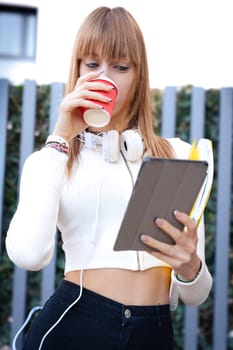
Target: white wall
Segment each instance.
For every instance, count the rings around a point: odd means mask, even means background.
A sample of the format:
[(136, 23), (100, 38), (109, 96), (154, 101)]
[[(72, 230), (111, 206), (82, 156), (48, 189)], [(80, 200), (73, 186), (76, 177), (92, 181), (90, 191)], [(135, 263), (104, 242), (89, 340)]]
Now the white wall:
[[(71, 53), (74, 39), (80, 24), (88, 13), (98, 6), (124, 6), (130, 11), (138, 22), (144, 34), (148, 54), (151, 82), (151, 87), (162, 88), (169, 85), (180, 85), (192, 84), (197, 86), (210, 87), (233, 86), (233, 74), (232, 70), (233, 56), (232, 34), (233, 30), (232, 12), (230, 6), (232, 0), (156, 0), (152, 1), (146, 0), (91, 0), (87, 1), (69, 0), (60, 1), (46, 0), (8, 0), (1, 3), (24, 4), (39, 7), (38, 29), (38, 47), (35, 67), (27, 68), (27, 78), (37, 78), (38, 83), (49, 83), (53, 81), (66, 81)], [(21, 74), (23, 68), (19, 67)], [(15, 71), (15, 80), (17, 75)]]
[(13, 83), (18, 84), (19, 84), (26, 79), (25, 78), (31, 79), (35, 79), (36, 65), (34, 62), (32, 62), (24, 60), (16, 60), (18, 61), (13, 60), (3, 59), (1, 57), (0, 64), (0, 77), (10, 79)]

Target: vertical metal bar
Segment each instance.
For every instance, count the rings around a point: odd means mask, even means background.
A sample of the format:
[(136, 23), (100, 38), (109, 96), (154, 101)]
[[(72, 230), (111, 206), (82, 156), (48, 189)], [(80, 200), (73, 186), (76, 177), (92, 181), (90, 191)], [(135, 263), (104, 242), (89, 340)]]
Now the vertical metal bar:
[(192, 89), (191, 110), (191, 124), (190, 135), (190, 139), (191, 143), (194, 138), (198, 141), (200, 138), (204, 137), (205, 114), (205, 91), (203, 88), (197, 87), (193, 87)]
[[(191, 120), (190, 139), (191, 143), (194, 138), (198, 141), (204, 134), (205, 107), (205, 93), (204, 89), (196, 87), (192, 87), (191, 111)], [(198, 312), (198, 308), (194, 307), (186, 306), (185, 309), (185, 314), (184, 347), (185, 350), (196, 350), (197, 348)]]
[(166, 87), (164, 91), (162, 103), (162, 120), (161, 135), (167, 138), (176, 136), (175, 135), (176, 115), (176, 87)]
[(0, 128), (1, 132), (0, 143), (0, 260), (1, 258), (2, 226), (3, 208), (4, 190), (5, 168), (6, 151), (7, 133), (7, 127), (8, 111), (9, 89), (9, 83), (7, 79), (0, 79)]
[[(33, 152), (34, 146), (35, 117), (36, 105), (36, 85), (35, 81), (26, 80), (25, 83), (23, 93), (23, 99), (22, 122), (21, 130), (20, 151), (19, 174), (21, 174), (23, 164), (28, 155)], [(26, 288), (26, 271), (19, 268), (15, 267), (14, 273), (13, 288), (13, 320), (11, 333), (12, 339), (15, 334), (22, 324), (24, 320), (25, 314)], [(18, 341), (19, 346), (20, 346), (22, 339), (19, 338)]]
[[(55, 283), (56, 261), (56, 250), (52, 259), (52, 260), (49, 265), (42, 270), (42, 278), (41, 299), (43, 305), (48, 298), (54, 291)], [(62, 98), (63, 94), (64, 85), (61, 83), (53, 83), (51, 86), (50, 110), (49, 121), (49, 133), (52, 133), (57, 118), (58, 112), (58, 108)]]
[(218, 167), (217, 172), (218, 176), (217, 189), (217, 205), (216, 234), (215, 283), (214, 316), (214, 350), (227, 350), (227, 321), (228, 317), (227, 312), (227, 296), (229, 268), (228, 255), (230, 232), (230, 221), (231, 217), (230, 213), (231, 207), (232, 156), (232, 142), (233, 120), (233, 88), (222, 88), (220, 94), (220, 125), (219, 138), (218, 161)]
[(49, 125), (49, 133), (52, 133), (53, 130), (57, 119), (58, 114), (59, 106), (63, 97), (64, 91), (64, 84), (62, 83), (53, 83), (51, 86), (51, 91), (50, 106)]

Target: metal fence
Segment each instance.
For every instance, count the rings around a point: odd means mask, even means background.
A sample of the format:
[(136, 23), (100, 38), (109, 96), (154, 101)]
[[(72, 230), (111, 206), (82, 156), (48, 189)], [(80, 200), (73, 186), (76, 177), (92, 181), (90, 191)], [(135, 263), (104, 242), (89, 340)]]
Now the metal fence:
[[(220, 92), (219, 121), (219, 140), (217, 174), (217, 197), (215, 249), (214, 296), (213, 350), (227, 350), (228, 316), (227, 304), (228, 300), (229, 262), (230, 220), (231, 207), (232, 155), (233, 105), (233, 88), (222, 88)], [(34, 149), (34, 131), (36, 116), (36, 81), (26, 80), (23, 89), (22, 122), (22, 129), (21, 134), (19, 172), (21, 172), (22, 166), (26, 158)], [(6, 152), (6, 145), (9, 92), (9, 82), (5, 79), (0, 79), (0, 128), (1, 132), (0, 143), (0, 242), (1, 240), (4, 184), (4, 175)], [(11, 331), (12, 337), (22, 324), (25, 318), (26, 271), (15, 267), (14, 271), (12, 307), (12, 327)], [(190, 125), (190, 140), (204, 137), (205, 113), (205, 89), (193, 86), (191, 98)], [(161, 134), (166, 137), (174, 137), (176, 132), (176, 109), (177, 87), (168, 87), (163, 90), (162, 111), (162, 121)], [(191, 307), (185, 306), (184, 350), (197, 350), (198, 320), (198, 307)], [(54, 257), (50, 265), (42, 270), (41, 295), (41, 303), (44, 303), (54, 290), (55, 280), (55, 268), (56, 262)], [(57, 113), (58, 106), (63, 93), (63, 83), (53, 83), (51, 87), (49, 126), (50, 132), (53, 128)]]

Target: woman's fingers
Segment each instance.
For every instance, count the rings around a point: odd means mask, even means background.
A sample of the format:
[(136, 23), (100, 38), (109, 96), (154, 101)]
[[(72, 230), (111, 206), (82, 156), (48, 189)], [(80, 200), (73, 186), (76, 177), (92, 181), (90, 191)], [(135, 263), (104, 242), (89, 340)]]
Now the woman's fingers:
[(62, 101), (61, 106), (62, 109), (67, 111), (67, 112), (71, 111), (76, 108), (80, 107), (93, 108), (102, 108), (102, 106), (98, 104), (98, 101), (103, 102), (108, 102), (109, 100), (110, 99), (100, 93), (98, 93), (86, 90), (76, 90), (66, 96), (64, 100)]
[(181, 234), (182, 234), (180, 230), (179, 230), (168, 222), (167, 220), (160, 218), (156, 218), (155, 223), (159, 228), (165, 232), (176, 242), (179, 238)]
[(181, 238), (184, 233), (189, 235), (189, 236), (193, 238), (197, 235), (197, 225), (196, 221), (191, 218), (190, 216), (185, 213), (175, 210), (174, 213), (175, 216), (178, 221), (183, 224), (185, 230), (181, 231), (172, 225), (166, 220), (161, 218), (157, 218), (154, 223), (162, 230), (168, 234), (169, 234), (172, 239), (176, 242)]
[(183, 224), (185, 228), (183, 232), (193, 236), (196, 236), (197, 232), (197, 222), (188, 215), (188, 214), (176, 210), (175, 209), (174, 214), (177, 220)]
[[(95, 108), (102, 109), (102, 106), (94, 102), (88, 100), (80, 99), (69, 100), (69, 104), (67, 104), (67, 112), (71, 112), (77, 108), (81, 107), (88, 108)], [(65, 105), (63, 108), (64, 109)]]
[(88, 99), (97, 100), (105, 102), (109, 102), (112, 99), (99, 92), (97, 92), (92, 90), (84, 89), (82, 90), (76, 90), (71, 93), (71, 98), (76, 99)]
[(195, 221), (186, 214), (175, 210), (174, 214), (177, 219), (184, 225), (185, 229), (182, 231), (179, 230), (164, 219), (158, 218), (155, 220), (155, 224), (162, 230), (170, 236), (174, 241), (174, 245), (164, 243), (157, 240), (147, 235), (142, 235), (141, 240), (147, 245), (152, 248), (151, 254), (156, 257), (164, 261), (170, 265), (173, 269), (175, 271), (183, 276), (189, 277), (193, 277), (197, 271), (196, 267), (200, 265), (200, 260), (197, 254), (197, 243), (198, 239), (197, 232), (197, 225)]
[(144, 233), (141, 237), (141, 239), (143, 242), (143, 243), (147, 245), (153, 249), (158, 250), (156, 251), (162, 252), (168, 256), (173, 254), (173, 245), (168, 244), (160, 241), (151, 237), (152, 236), (144, 235)]
[(80, 76), (77, 80), (75, 87), (75, 89), (79, 87), (82, 84), (86, 82), (92, 80), (90, 79), (98, 78), (102, 73), (103, 75), (103, 71), (101, 70), (97, 72), (96, 71), (94, 72), (90, 72), (84, 75)]
[(174, 248), (180, 248), (183, 250), (187, 250), (188, 253), (190, 253), (191, 248), (196, 246), (197, 242), (197, 225), (195, 221), (186, 214), (182, 212), (177, 211), (173, 212), (176, 217), (185, 227), (183, 231), (181, 231), (172, 225), (166, 220), (161, 218), (156, 218), (155, 223), (158, 227), (172, 238), (174, 242), (174, 245), (167, 244), (162, 242), (147, 235), (142, 235), (141, 239), (145, 244), (154, 249), (156, 249), (165, 254), (171, 256), (175, 254)]
[(89, 91), (87, 90), (96, 91), (94, 90), (99, 91), (99, 90), (108, 92), (108, 91), (113, 89), (114, 88), (110, 85), (105, 84), (104, 82), (95, 80), (96, 81), (86, 81), (81, 84), (74, 89), (74, 91)]
[(102, 108), (102, 106), (98, 105), (98, 101), (103, 102), (108, 102), (112, 100), (109, 97), (98, 91), (109, 91), (113, 87), (97, 81), (91, 81), (94, 79), (99, 77), (104, 71), (99, 71), (97, 72), (90, 72), (78, 78), (75, 86), (74, 90), (67, 95), (66, 96), (62, 103), (62, 109), (65, 111), (70, 112), (74, 109), (79, 107), (92, 108)]

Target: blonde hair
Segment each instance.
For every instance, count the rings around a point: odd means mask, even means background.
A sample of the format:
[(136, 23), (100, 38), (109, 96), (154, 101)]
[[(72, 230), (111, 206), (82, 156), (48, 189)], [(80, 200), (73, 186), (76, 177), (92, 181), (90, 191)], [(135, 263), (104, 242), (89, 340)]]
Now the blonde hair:
[[(99, 7), (90, 13), (80, 28), (76, 38), (73, 50), (68, 81), (66, 87), (66, 93), (71, 92), (74, 88), (79, 75), (79, 68), (81, 59), (89, 55), (94, 54), (94, 50), (98, 49), (98, 55), (103, 58), (110, 59), (118, 59), (125, 57), (134, 65), (135, 71), (135, 81), (132, 90), (131, 101), (128, 108), (127, 115), (128, 128), (139, 128), (148, 154), (157, 157), (173, 157), (173, 151), (169, 142), (155, 134), (153, 128), (153, 121), (151, 105), (151, 93), (149, 85), (149, 79), (147, 57), (143, 35), (136, 21), (128, 11), (121, 7), (110, 8), (106, 7)], [(70, 147), (71, 150), (68, 163), (68, 170), (71, 168), (80, 151), (80, 142), (77, 138), (72, 140)]]

